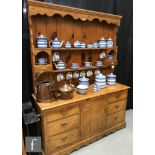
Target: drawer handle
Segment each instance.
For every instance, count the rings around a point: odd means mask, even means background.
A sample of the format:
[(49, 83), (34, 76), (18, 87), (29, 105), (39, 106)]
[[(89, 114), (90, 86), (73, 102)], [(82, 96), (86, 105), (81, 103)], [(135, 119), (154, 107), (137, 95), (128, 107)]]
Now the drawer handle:
[(67, 111), (62, 111), (61, 114), (65, 116), (67, 113)]
[(115, 108), (118, 108), (119, 106), (120, 105), (116, 105)]
[(67, 136), (66, 136), (62, 138), (61, 137), (61, 141), (65, 141), (67, 138)]
[(118, 119), (118, 116), (113, 118), (116, 120)]
[(61, 126), (65, 127), (66, 125), (67, 127), (67, 123), (62, 123)]

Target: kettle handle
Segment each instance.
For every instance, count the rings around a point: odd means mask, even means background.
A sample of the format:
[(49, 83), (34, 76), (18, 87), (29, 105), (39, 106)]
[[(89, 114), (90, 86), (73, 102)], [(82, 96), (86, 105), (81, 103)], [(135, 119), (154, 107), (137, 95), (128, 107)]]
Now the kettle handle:
[(50, 85), (49, 89), (50, 91), (54, 91), (55, 90), (54, 86)]

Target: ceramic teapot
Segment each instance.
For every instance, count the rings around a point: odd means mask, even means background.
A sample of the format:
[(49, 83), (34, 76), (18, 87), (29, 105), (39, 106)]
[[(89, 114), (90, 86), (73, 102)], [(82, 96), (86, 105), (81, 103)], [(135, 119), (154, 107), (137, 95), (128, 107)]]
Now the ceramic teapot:
[(79, 41), (75, 41), (74, 43), (74, 47), (79, 48), (81, 47), (81, 42)]
[[(57, 39), (59, 38), (55, 38), (55, 39), (50, 41), (49, 44), (50, 47), (53, 48), (58, 48), (62, 47), (62, 45), (64, 41), (61, 41)], [(51, 45), (52, 42), (52, 47)]]
[(56, 63), (54, 63), (57, 70), (64, 70), (66, 66), (66, 64), (62, 61), (60, 60)]

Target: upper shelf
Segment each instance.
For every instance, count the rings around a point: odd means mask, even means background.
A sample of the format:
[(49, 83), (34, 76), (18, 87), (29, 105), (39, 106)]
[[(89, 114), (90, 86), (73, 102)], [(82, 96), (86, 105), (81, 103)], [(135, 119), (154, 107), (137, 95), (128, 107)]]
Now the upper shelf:
[(75, 51), (73, 50), (78, 51), (84, 51), (93, 50), (91, 51), (96, 50), (113, 50), (117, 48), (118, 47), (113, 47), (115, 48), (35, 48), (33, 49), (38, 51), (39, 49), (39, 51), (50, 50), (51, 49), (53, 51)]
[(120, 25), (120, 21), (122, 17), (122, 16), (110, 14), (99, 12), (82, 9), (80, 9), (72, 7), (65, 6), (54, 4), (42, 2), (34, 1), (35, 0), (30, 0), (28, 1), (29, 11), (29, 16), (40, 14), (41, 15), (46, 15), (51, 17), (52, 16), (56, 14), (58, 14), (62, 16), (63, 17), (67, 15), (68, 15), (72, 16), (75, 20), (79, 19), (83, 21), (89, 20), (87, 21), (93, 21), (95, 19), (99, 20), (100, 22), (104, 21), (109, 24), (114, 24), (118, 26)]

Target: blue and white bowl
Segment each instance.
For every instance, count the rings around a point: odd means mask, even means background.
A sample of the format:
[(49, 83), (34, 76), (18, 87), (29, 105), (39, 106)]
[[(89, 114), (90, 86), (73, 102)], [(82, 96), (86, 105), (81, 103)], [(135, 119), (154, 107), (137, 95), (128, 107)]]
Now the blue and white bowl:
[(47, 48), (47, 45), (37, 44), (37, 48)]
[(77, 63), (72, 63), (71, 66), (71, 68), (78, 68), (79, 66), (79, 64)]
[(77, 93), (82, 95), (87, 93), (88, 91), (88, 86), (87, 85), (83, 85), (81, 84), (77, 86)]
[(45, 58), (38, 58), (38, 63), (41, 64), (45, 64), (47, 59)]
[(115, 85), (117, 83), (115, 82), (107, 82), (108, 85)]
[(56, 45), (52, 45), (53, 48), (60, 48), (62, 47), (58, 44)]
[(93, 48), (98, 48), (98, 45), (100, 45), (96, 42), (93, 43)]

